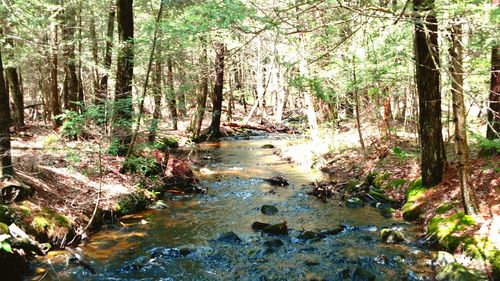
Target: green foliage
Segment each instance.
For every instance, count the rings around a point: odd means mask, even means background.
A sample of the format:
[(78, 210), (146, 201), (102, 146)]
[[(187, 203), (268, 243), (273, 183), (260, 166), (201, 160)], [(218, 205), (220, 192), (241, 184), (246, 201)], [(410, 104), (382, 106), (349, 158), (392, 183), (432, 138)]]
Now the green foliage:
[(146, 176), (155, 175), (161, 173), (161, 169), (156, 161), (155, 157), (149, 157), (131, 156), (124, 161), (122, 169), (122, 172), (140, 173)]
[(50, 225), (50, 223), (48, 219), (44, 216), (35, 216), (31, 224), (35, 231), (36, 231), (39, 233), (44, 233), (46, 230)]
[(165, 136), (157, 140), (153, 145), (153, 147), (161, 151), (165, 151), (169, 149), (170, 148), (175, 148), (179, 147), (178, 139), (176, 137), (172, 136)]
[(400, 161), (403, 161), (408, 158), (412, 156), (411, 154), (403, 150), (401, 147), (395, 146), (392, 151), (394, 155), (396, 155)]
[(0, 234), (0, 250), (7, 252), (12, 253), (12, 249), (10, 244), (7, 240), (12, 237), (8, 234)]
[(14, 213), (10, 208), (3, 204), (0, 204), (0, 223), (2, 223), (9, 224), (13, 222), (14, 218)]
[(495, 139), (491, 140), (486, 138), (483, 136), (476, 133), (472, 132), (472, 136), (478, 143), (482, 150), (493, 150), (497, 152), (498, 153), (500, 153), (500, 138)]

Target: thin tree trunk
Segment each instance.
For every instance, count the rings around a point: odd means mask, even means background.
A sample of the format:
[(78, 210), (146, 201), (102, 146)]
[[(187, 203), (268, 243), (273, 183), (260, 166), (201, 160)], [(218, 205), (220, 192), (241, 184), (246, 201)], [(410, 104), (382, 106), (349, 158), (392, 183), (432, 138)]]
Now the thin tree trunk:
[(19, 81), (17, 70), (15, 67), (7, 67), (5, 71), (6, 76), (12, 96), (14, 103), (14, 119), (17, 130), (21, 129), (24, 125), (24, 103), (23, 96), (21, 88), (22, 87)]
[(355, 106), (355, 110), (356, 118), (357, 128), (359, 139), (359, 140), (363, 154), (367, 153), (366, 152), (365, 146), (363, 138), (361, 124), (360, 120), (359, 99), (358, 91), (357, 86), (357, 80), (355, 63), (355, 58), (353, 55), (353, 82), (354, 86)]
[(94, 94), (94, 104), (98, 104), (97, 101), (97, 97), (100, 89), (99, 86), (99, 69), (98, 67), (99, 63), (99, 59), (98, 57), (99, 53), (97, 37), (96, 30), (94, 15), (92, 15), (90, 21), (89, 28), (90, 38), (92, 46), (91, 53), (92, 51), (92, 57), (94, 65), (92, 68), (92, 82)]
[(420, 133), (421, 155), (421, 169), (423, 186), (433, 186), (439, 183), (442, 179), (444, 173), (445, 163), (445, 153), (442, 135), (441, 108), (441, 101), (439, 80), (438, 26), (435, 13), (432, 9), (435, 0), (413, 0), (414, 8), (417, 14), (415, 24), (415, 46), (416, 68), (416, 75), (420, 112), (419, 117)]
[(106, 37), (106, 41), (104, 53), (104, 70), (99, 83), (99, 88), (96, 94), (95, 101), (96, 105), (102, 105), (108, 98), (108, 81), (109, 73), (112, 62), (112, 54), (113, 40), (114, 24), (116, 13), (116, 7), (114, 4), (114, 0), (110, 0), (109, 7), (108, 19)]
[(200, 136), (200, 133), (205, 110), (208, 93), (208, 57), (207, 52), (206, 43), (203, 39), (202, 43), (204, 44), (203, 46), (202, 55), (200, 59), (200, 63), (202, 66), (203, 72), (201, 78), (202, 79), (201, 84), (201, 90), (196, 100), (197, 103), (196, 108), (195, 116), (193, 124), (193, 139), (198, 140)]
[(50, 104), (52, 117), (53, 127), (55, 129), (59, 128), (62, 124), (62, 120), (59, 118), (55, 118), (61, 114), (61, 110), (59, 102), (58, 76), (58, 26), (56, 22), (53, 22), (51, 26), (51, 35), (50, 46), (51, 50), (50, 57), (50, 78), (51, 82), (50, 93)]
[(167, 59), (167, 89), (168, 87), (167, 96), (167, 101), (170, 114), (170, 116), (172, 123), (172, 129), (177, 131), (178, 127), (177, 125), (178, 121), (177, 107), (176, 100), (176, 95), (174, 86), (173, 73), (173, 64), (171, 56), (169, 55)]
[(463, 205), (466, 213), (472, 215), (476, 215), (479, 211), (478, 203), (475, 194), (470, 176), (469, 157), (469, 150), (467, 141), (466, 120), (463, 89), (463, 72), (463, 56), (462, 33), (462, 23), (453, 20), (450, 32), (451, 47), (449, 51), (451, 62), (450, 70), (452, 86), (451, 90), (453, 103), (453, 113), (455, 124), (455, 139), (456, 151), (458, 158), (458, 170), (462, 196)]
[(222, 112), (223, 90), (224, 61), (224, 57), (225, 45), (222, 43), (215, 43), (216, 58), (215, 59), (215, 78), (216, 76), (212, 101), (213, 106), (212, 110), (212, 118), (210, 128), (210, 133), (216, 137), (220, 135), (220, 124)]
[(1, 52), (0, 48), (0, 178), (7, 176), (13, 176), (14, 172), (12, 164), (11, 152), (10, 135), (9, 127), (11, 120), (9, 104), (9, 96), (7, 90), (7, 86), (4, 79), (3, 72), (3, 66)]
[(62, 31), (64, 47), (63, 49), (64, 53), (64, 60), (67, 86), (65, 94), (67, 98), (68, 103), (65, 105), (67, 109), (73, 111), (77, 111), (78, 105), (77, 106), (79, 92), (78, 94), (78, 79), (76, 71), (76, 65), (75, 46), (74, 39), (76, 24), (76, 18), (75, 8), (69, 4), (65, 9), (64, 16), (65, 22), (64, 27)]
[(162, 78), (161, 48), (157, 48), (156, 53), (155, 73), (152, 80), (153, 84), (153, 91), (154, 105), (153, 118), (148, 139), (150, 142), (154, 142), (156, 137), (158, 125), (159, 125), (161, 116), (161, 110), (162, 84), (161, 86)]
[[(500, 139), (500, 45), (498, 42), (492, 47), (491, 58), (491, 65), (490, 88), (487, 111), (487, 127), (486, 138), (490, 140), (496, 140)], [(486, 148), (480, 153), (483, 155), (500, 154), (500, 150), (492, 148)], [(496, 9), (500, 9), (500, 0), (492, 0), (492, 4)]]
[(133, 0), (117, 0), (117, 17), (119, 40), (121, 47), (118, 53), (116, 80), (114, 111), (113, 118), (114, 120), (112, 136), (116, 139), (121, 146), (118, 153), (123, 156), (127, 151), (126, 145), (130, 143), (131, 139), (131, 125), (133, 109), (132, 104), (132, 85), (134, 58), (134, 39)]

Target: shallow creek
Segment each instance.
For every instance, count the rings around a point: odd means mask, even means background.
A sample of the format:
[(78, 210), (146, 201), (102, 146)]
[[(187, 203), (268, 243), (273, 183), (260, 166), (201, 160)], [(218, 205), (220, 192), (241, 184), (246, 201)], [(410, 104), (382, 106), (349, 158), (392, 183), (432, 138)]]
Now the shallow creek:
[[(169, 207), (159, 210), (151, 210), (122, 219), (120, 224), (106, 227), (95, 235), (84, 245), (80, 246), (86, 258), (99, 273), (93, 274), (82, 267), (70, 262), (65, 254), (55, 252), (33, 266), (47, 269), (45, 280), (316, 280), (353, 280), (356, 269), (363, 268), (376, 275), (378, 280), (429, 280), (433, 274), (430, 265), (431, 254), (416, 242), (413, 226), (400, 220), (384, 218), (375, 207), (367, 206), (357, 209), (349, 209), (334, 201), (326, 203), (306, 194), (308, 188), (303, 185), (314, 180), (324, 179), (320, 173), (303, 169), (280, 159), (271, 149), (260, 148), (265, 144), (272, 143), (278, 145), (284, 140), (268, 136), (264, 139), (236, 140), (202, 144), (190, 157), (196, 164), (214, 173), (198, 173), (202, 185), (208, 189), (208, 193), (203, 195), (166, 195), (163, 199)], [(255, 221), (273, 223), (288, 222), (289, 235), (272, 237), (252, 230), (251, 225)], [(379, 230), (384, 227), (402, 228), (409, 241), (399, 244), (387, 244), (380, 241)], [(345, 229), (338, 234), (307, 240), (300, 236), (303, 230), (315, 231), (332, 229), (345, 224)], [(261, 179), (281, 175), (290, 181), (289, 187), (274, 187)], [(277, 206), (279, 212), (275, 215), (262, 215), (260, 209), (264, 204)], [(233, 231), (242, 242), (218, 238), (221, 234)], [(33, 278), (41, 277), (42, 272)]]

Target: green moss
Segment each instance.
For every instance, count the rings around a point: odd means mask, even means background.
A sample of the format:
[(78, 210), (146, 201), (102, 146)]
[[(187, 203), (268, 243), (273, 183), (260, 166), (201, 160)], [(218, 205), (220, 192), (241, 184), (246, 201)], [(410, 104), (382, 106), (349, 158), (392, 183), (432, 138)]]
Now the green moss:
[(71, 227), (72, 223), (72, 222), (69, 218), (64, 215), (60, 214), (55, 214), (54, 217), (55, 222), (56, 220), (56, 224), (57, 226), (66, 227)]
[(471, 226), (476, 224), (472, 216), (466, 215), (462, 212), (459, 212), (449, 217), (436, 217), (432, 218), (428, 226), (427, 230), (427, 234), (434, 236), (441, 245), (446, 249), (451, 252), (455, 251), (460, 244), (469, 238), (469, 236), (459, 236), (457, 232), (465, 230)]
[(21, 206), (18, 206), (18, 209), (22, 216), (27, 217), (31, 215), (31, 209), (28, 207), (23, 205), (19, 205)]
[(444, 203), (436, 209), (436, 213), (439, 214), (443, 214), (451, 210), (455, 207), (455, 204), (451, 203)]
[(345, 191), (350, 192), (350, 193), (356, 191), (362, 186), (363, 182), (355, 179), (351, 179), (353, 180), (349, 180), (346, 185)]
[(31, 224), (34, 229), (39, 233), (44, 233), (50, 225), (50, 223), (48, 219), (46, 217), (42, 216), (35, 216)]
[(373, 190), (368, 193), (368, 194), (374, 198), (376, 200), (380, 202), (394, 203), (398, 202), (397, 201), (389, 197), (381, 192), (379, 191)]
[(13, 222), (13, 211), (8, 207), (6, 205), (0, 204), (0, 222), (7, 224), (9, 224)]
[(491, 259), (492, 268), (493, 280), (500, 280), (500, 251), (496, 249), (495, 254)]
[(461, 264), (457, 262), (453, 262), (445, 266), (441, 272), (436, 276), (436, 280), (448, 280), (467, 281), (471, 281), (488, 280), (481, 272), (469, 270)]
[(402, 208), (402, 214), (404, 219), (409, 221), (418, 220), (424, 212), (424, 203), (419, 201), (425, 194), (427, 188), (423, 187), (422, 181), (419, 177), (419, 179), (415, 180), (410, 183), (408, 188), (405, 193), (405, 197), (406, 201)]
[(145, 210), (149, 202), (149, 200), (143, 191), (139, 191), (134, 193), (125, 195), (120, 198), (117, 202), (114, 207), (114, 211), (116, 212), (118, 216), (121, 216)]
[(0, 234), (9, 234), (9, 229), (7, 225), (8, 224), (2, 223), (0, 223)]

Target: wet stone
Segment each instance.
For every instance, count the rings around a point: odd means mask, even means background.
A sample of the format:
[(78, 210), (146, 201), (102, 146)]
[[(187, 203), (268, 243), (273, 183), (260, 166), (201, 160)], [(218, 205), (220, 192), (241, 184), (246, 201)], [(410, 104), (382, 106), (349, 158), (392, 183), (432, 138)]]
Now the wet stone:
[(384, 228), (386, 229), (382, 229), (380, 235), (382, 242), (387, 243), (398, 243), (403, 242), (406, 240), (405, 236), (401, 231), (392, 229)]
[(271, 225), (267, 223), (264, 223), (256, 221), (257, 222), (252, 223), (252, 229), (258, 231), (262, 230), (267, 227)]
[(279, 239), (274, 239), (263, 242), (263, 246), (264, 246), (268, 248), (278, 248), (284, 245), (284, 243)]
[(274, 206), (270, 205), (263, 205), (260, 210), (261, 210), (261, 213), (267, 215), (274, 215), (278, 213), (278, 209)]
[(156, 248), (151, 251), (150, 254), (152, 258), (176, 258), (181, 256), (179, 249), (175, 248), (167, 248), (159, 247), (161, 248)]
[(261, 148), (266, 149), (272, 149), (276, 147), (272, 144), (265, 144), (261, 146)]
[(339, 226), (334, 228), (321, 231), (322, 234), (329, 235), (334, 235), (338, 234), (343, 231), (346, 227), (342, 225)]
[(220, 234), (217, 239), (218, 242), (229, 243), (240, 243), (241, 241), (240, 237), (238, 235), (231, 231), (232, 232), (228, 232)]
[(352, 280), (355, 281), (375, 281), (376, 279), (376, 277), (374, 273), (369, 270), (366, 269), (361, 267), (357, 267), (354, 271), (352, 276)]
[(272, 185), (277, 186), (287, 186), (289, 185), (289, 181), (284, 178), (280, 176), (277, 176), (263, 180), (268, 182)]
[(352, 197), (347, 200), (346, 205), (349, 208), (360, 208), (364, 206), (364, 201), (357, 197)]
[(288, 229), (286, 223), (280, 223), (278, 224), (269, 225), (263, 229), (262, 230), (264, 233), (272, 235), (287, 235), (288, 233)]

